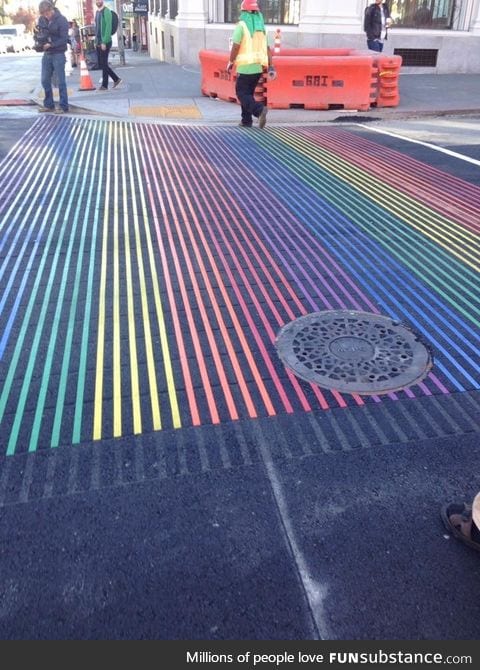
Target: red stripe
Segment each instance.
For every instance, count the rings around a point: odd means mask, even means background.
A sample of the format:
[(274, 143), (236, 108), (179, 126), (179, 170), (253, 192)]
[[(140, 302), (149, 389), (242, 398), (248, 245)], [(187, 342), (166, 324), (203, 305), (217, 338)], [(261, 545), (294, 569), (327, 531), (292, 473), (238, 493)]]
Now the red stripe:
[[(163, 196), (168, 200), (171, 212), (176, 225), (178, 225), (174, 207), (164, 175), (167, 171), (161, 164), (159, 160), (159, 154), (151, 151), (147, 155), (154, 154), (154, 159), (158, 170), (150, 172), (153, 180), (158, 173), (164, 190), (165, 196), (161, 192), (158, 181), (155, 182), (157, 195), (161, 204), (163, 219), (162, 223), (166, 230), (170, 249), (173, 259), (177, 277), (190, 331), (198, 365), (206, 396), (212, 422), (216, 424), (220, 422), (219, 416), (201, 347), (183, 278), (183, 273), (179, 258), (176, 252), (175, 243), (169, 223), (169, 218), (163, 202)], [(157, 237), (164, 267), (164, 273), (168, 273), (168, 265), (160, 238), (160, 232), (157, 220)], [(142, 135), (148, 127), (150, 139), (152, 139), (152, 127), (141, 125)], [(182, 357), (182, 369), (185, 369), (187, 358), (184, 350), (185, 362)], [(171, 299), (172, 312), (173, 314), (174, 297), (172, 292)], [(188, 378), (191, 385), (191, 378), (188, 374)], [(151, 147), (151, 140), (147, 143)]]
[[(182, 369), (192, 422), (194, 426), (202, 425), (195, 396), (190, 372), (187, 361), (187, 356), (179, 318), (175, 300), (169, 268), (163, 243), (160, 231), (160, 223), (157, 211), (156, 202), (153, 193), (150, 180), (146, 179), (146, 187), (150, 203), (158, 247), (162, 264), (164, 279), (166, 284), (167, 294), (170, 306), (176, 341), (179, 350), (180, 362)], [(154, 173), (151, 157), (151, 152), (142, 150), (146, 146), (144, 142), (137, 142), (142, 155), (142, 159), (147, 158), (152, 173)], [(156, 190), (162, 212), (162, 220), (166, 220), (167, 216), (164, 204), (156, 182)], [(140, 127), (143, 136), (144, 130), (143, 126), (134, 125), (138, 140), (138, 128)], [(143, 160), (145, 173), (148, 174), (145, 160)]]

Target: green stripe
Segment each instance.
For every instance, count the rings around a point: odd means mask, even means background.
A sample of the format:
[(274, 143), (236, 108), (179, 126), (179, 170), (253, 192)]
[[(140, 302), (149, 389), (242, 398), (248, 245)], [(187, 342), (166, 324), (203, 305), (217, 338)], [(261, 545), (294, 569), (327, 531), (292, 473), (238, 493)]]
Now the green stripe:
[[(92, 191), (97, 182), (95, 169), (97, 158), (91, 162), (91, 155), (95, 144), (92, 138), (96, 136), (94, 131), (98, 122), (94, 122), (89, 125), (91, 136), (88, 142), (88, 155), (80, 167), (87, 166), (90, 172), (90, 185), (87, 197), (85, 210), (81, 209), (84, 201), (83, 197), (87, 188), (87, 182), (83, 180), (78, 194), (72, 191), (69, 207), (75, 197), (78, 204), (74, 215), (72, 232), (71, 245), (73, 244), (73, 232), (76, 228), (81, 214), (83, 219), (83, 226), (81, 231), (75, 275), (75, 279), (70, 306), (69, 316), (65, 340), (63, 357), (51, 439), (51, 447), (59, 446), (61, 425), (65, 399), (72, 346), (73, 335), (75, 331), (75, 316), (77, 308), (80, 283), (82, 272), (86, 234), (89, 228), (88, 221), (91, 208), (91, 199)], [(83, 170), (79, 169), (79, 173), (84, 174)], [(98, 148), (95, 153), (98, 155)]]
[[(92, 232), (92, 238), (90, 252), (90, 260), (88, 272), (87, 289), (87, 298), (84, 312), (79, 366), (75, 406), (75, 411), (72, 438), (72, 443), (77, 445), (81, 440), (81, 432), (83, 413), (83, 400), (84, 396), (88, 351), (88, 339), (92, 308), (92, 299), (94, 287), (96, 246), (98, 225), (100, 214), (105, 206), (105, 194), (103, 190), (104, 181), (102, 185), (98, 187), (95, 205), (95, 214)], [(105, 149), (107, 138), (109, 135), (111, 127), (111, 122), (101, 122), (100, 128), (103, 132), (102, 139), (102, 145), (100, 153), (101, 158), (99, 174), (103, 174), (104, 168), (106, 149)], [(92, 187), (93, 185), (94, 174), (92, 177)]]
[[(298, 156), (298, 152), (279, 143), (268, 143), (268, 138), (259, 137), (259, 132), (252, 140), (258, 143), (279, 162), (284, 166), (289, 165), (292, 171), (315, 192), (322, 196), (328, 202), (333, 203), (338, 210), (349, 216), (356, 216), (352, 221), (390, 251), (401, 263), (430, 286), (450, 304), (456, 307), (460, 313), (477, 326), (480, 326), (480, 321), (472, 315), (472, 305), (468, 302), (465, 308), (457, 303), (452, 296), (456, 296), (461, 302), (465, 301), (464, 296), (452, 288), (452, 282), (442, 284), (451, 290), (451, 296), (440, 289), (438, 274), (431, 280), (428, 275), (432, 272), (424, 265), (428, 274), (424, 274), (415, 263), (408, 262), (404, 247), (398, 242), (388, 244), (391, 238), (385, 242), (377, 231), (370, 229), (357, 215), (364, 215), (367, 210), (366, 203), (373, 214), (381, 214), (385, 219), (396, 225), (401, 224), (401, 220), (390, 215), (380, 207), (375, 205), (367, 198), (322, 167), (316, 165), (311, 177), (306, 174), (307, 165), (305, 159), (309, 160), (308, 156), (302, 155), (302, 161)], [(464, 274), (472, 274), (469, 269), (447, 254), (444, 250), (417, 234), (410, 234), (410, 242), (417, 240), (424, 259), (428, 247), (432, 249), (431, 254), (434, 269), (438, 269), (439, 255), (444, 256), (450, 271), (449, 278), (451, 281), (452, 265), (462, 268)], [(462, 286), (464, 294), (468, 294), (475, 302), (478, 298), (478, 292), (472, 293), (465, 288), (465, 280)], [(348, 191), (351, 191), (351, 200), (354, 204), (348, 205)], [(355, 206), (355, 200), (363, 202), (363, 205)], [(297, 157), (298, 167), (292, 158)], [(337, 189), (339, 193), (338, 197), (334, 194)], [(411, 259), (416, 257), (410, 254)], [(398, 246), (399, 252), (395, 251)], [(472, 288), (476, 289), (473, 283)]]
[[(46, 316), (48, 310), (49, 298), (53, 285), (53, 277), (58, 260), (60, 243), (67, 225), (65, 219), (61, 228), (54, 261), (50, 266), (50, 280), (44, 293), (43, 305), (30, 352), (29, 360), (25, 375), (7, 448), (7, 455), (12, 455), (15, 451), (18, 436), (32, 376), (36, 357)], [(37, 276), (24, 319), (17, 343), (4, 390), (0, 399), (0, 419), (3, 414), (11, 387), (16, 363), (21, 353), (30, 318), (40, 287), (40, 279), (48, 259), (50, 247), (56, 231), (55, 227), (59, 217), (53, 217), (43, 255), (37, 272)], [(57, 178), (56, 185), (51, 197), (49, 207), (43, 215), (48, 221), (52, 209), (56, 206), (58, 213), (62, 213), (61, 206), (66, 194), (65, 174), (72, 173), (71, 161), (63, 157), (61, 170)], [(78, 132), (77, 128), (73, 131), (71, 126), (67, 126), (69, 138), (74, 144)], [(56, 196), (61, 190), (61, 198), (59, 203), (56, 202)], [(77, 144), (75, 152), (79, 150)], [(54, 155), (51, 160), (55, 160)], [(57, 155), (56, 160), (60, 160)]]

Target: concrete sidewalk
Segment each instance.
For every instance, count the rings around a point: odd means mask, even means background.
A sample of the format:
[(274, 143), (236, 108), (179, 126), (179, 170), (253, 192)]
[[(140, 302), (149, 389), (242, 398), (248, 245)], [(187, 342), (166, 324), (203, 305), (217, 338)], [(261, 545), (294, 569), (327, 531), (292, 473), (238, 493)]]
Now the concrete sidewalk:
[[(220, 125), (238, 122), (240, 111), (237, 104), (203, 96), (201, 92), (201, 68), (179, 66), (151, 59), (147, 54), (135, 54), (127, 50), (125, 65), (120, 65), (118, 54), (112, 54), (111, 66), (123, 80), (118, 89), (102, 92), (97, 90), (79, 91), (80, 69), (74, 70), (68, 78), (69, 97), (72, 112), (106, 115), (124, 118), (152, 119), (157, 122)], [(480, 112), (480, 78), (475, 75), (464, 75), (412, 74), (400, 75), (400, 103), (398, 107), (377, 109), (373, 108), (367, 112), (358, 112), (354, 110), (333, 110), (277, 109), (269, 110), (268, 124), (304, 124), (328, 122), (360, 114), (365, 120), (419, 116), (454, 114), (474, 114)], [(89, 70), (94, 87), (99, 87), (100, 70)], [(43, 91), (37, 83), (32, 100), (37, 103), (41, 102)]]

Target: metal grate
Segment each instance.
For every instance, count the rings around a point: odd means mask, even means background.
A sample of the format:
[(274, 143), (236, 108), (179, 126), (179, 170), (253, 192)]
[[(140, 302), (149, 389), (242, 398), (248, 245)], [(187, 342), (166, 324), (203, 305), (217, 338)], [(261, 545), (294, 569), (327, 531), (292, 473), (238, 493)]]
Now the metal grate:
[(314, 313), (298, 318), (282, 328), (277, 337), (276, 344), (277, 351), (283, 363), (301, 378), (327, 388), (345, 392), (364, 394), (380, 394), (403, 389), (422, 380), (432, 367), (431, 355), (415, 333), (400, 323), (382, 315), (346, 310), (332, 310)]
[(394, 48), (394, 55), (398, 55), (402, 57), (402, 66), (417, 67), (436, 67), (438, 54), (438, 49), (422, 49)]

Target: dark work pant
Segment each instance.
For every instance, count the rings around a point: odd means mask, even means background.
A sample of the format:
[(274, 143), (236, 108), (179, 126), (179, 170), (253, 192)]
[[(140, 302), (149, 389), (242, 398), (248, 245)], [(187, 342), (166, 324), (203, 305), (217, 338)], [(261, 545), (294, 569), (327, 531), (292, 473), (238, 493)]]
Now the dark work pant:
[(259, 118), (264, 106), (262, 103), (256, 101), (254, 97), (254, 93), (262, 73), (255, 74), (237, 74), (236, 87), (236, 94), (241, 104), (242, 116), (242, 125), (252, 125), (252, 116)]
[(383, 50), (383, 42), (376, 40), (371, 39), (367, 39), (367, 45), (369, 50), (377, 51), (378, 52), (382, 52)]
[(102, 72), (102, 87), (108, 88), (108, 77), (110, 76), (114, 82), (119, 80), (118, 76), (110, 67), (108, 63), (109, 54), (111, 46), (111, 42), (104, 51), (97, 45), (97, 51), (98, 65)]

